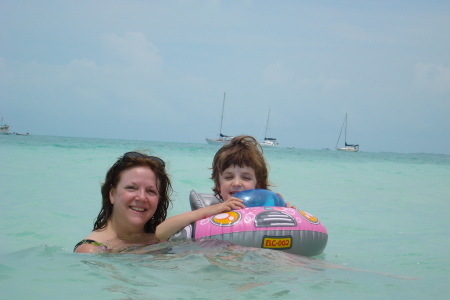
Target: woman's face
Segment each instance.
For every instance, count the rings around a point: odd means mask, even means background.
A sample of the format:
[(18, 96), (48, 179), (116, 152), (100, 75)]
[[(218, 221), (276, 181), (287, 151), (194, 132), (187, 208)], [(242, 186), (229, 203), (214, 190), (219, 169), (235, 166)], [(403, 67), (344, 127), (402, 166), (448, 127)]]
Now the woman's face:
[(224, 171), (219, 177), (219, 185), (220, 194), (223, 200), (226, 200), (232, 196), (236, 193), (244, 190), (255, 189), (257, 184), (257, 182), (254, 169), (250, 167), (241, 167), (234, 165), (224, 170)]
[(120, 222), (126, 226), (136, 227), (134, 229), (144, 230), (144, 226), (154, 214), (157, 208), (159, 197), (156, 174), (148, 167), (139, 166), (123, 171), (116, 188), (111, 190), (110, 195), (110, 201), (113, 205), (113, 211), (112, 216), (113, 220)]

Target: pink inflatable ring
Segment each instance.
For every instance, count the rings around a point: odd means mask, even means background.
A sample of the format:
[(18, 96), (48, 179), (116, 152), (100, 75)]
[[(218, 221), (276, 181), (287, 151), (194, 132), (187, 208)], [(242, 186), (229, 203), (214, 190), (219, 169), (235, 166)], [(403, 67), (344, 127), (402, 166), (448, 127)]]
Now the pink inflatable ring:
[[(235, 197), (243, 199), (246, 208), (223, 213), (199, 220), (187, 226), (170, 238), (170, 240), (191, 239), (214, 239), (228, 241), (241, 246), (279, 250), (305, 256), (313, 256), (321, 254), (327, 245), (328, 236), (326, 228), (315, 216), (300, 210), (285, 207), (284, 200), (276, 194), (268, 190), (250, 190), (235, 194)], [(193, 210), (220, 202), (221, 200), (210, 194), (201, 194), (191, 191), (190, 198), (191, 207)], [(261, 197), (266, 197), (267, 203), (261, 203)], [(263, 206), (252, 206), (256, 203)], [(283, 206), (273, 206), (274, 204)]]

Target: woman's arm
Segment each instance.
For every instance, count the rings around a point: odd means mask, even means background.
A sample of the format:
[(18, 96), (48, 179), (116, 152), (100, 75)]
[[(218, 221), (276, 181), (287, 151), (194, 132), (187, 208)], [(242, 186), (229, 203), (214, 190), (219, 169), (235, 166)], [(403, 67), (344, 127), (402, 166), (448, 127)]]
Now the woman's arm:
[(242, 200), (237, 198), (232, 197), (226, 201), (218, 204), (213, 205), (198, 209), (194, 211), (186, 212), (179, 215), (173, 216), (167, 219), (159, 225), (157, 226), (155, 234), (157, 238), (161, 241), (166, 240), (183, 228), (191, 223), (204, 218), (227, 211), (236, 210), (236, 209), (245, 208)]

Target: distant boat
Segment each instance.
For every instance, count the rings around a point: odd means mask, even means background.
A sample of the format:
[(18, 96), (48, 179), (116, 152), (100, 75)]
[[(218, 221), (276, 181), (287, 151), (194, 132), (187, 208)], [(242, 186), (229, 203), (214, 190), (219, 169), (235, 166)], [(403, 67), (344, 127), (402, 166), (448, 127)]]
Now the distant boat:
[(216, 139), (212, 139), (206, 138), (206, 140), (208, 144), (217, 145), (222, 145), (227, 143), (234, 137), (222, 134), (222, 130), (223, 120), (224, 110), (226, 95), (226, 93), (224, 93), (223, 103), (222, 108), (221, 120), (220, 124), (219, 137)]
[(267, 136), (269, 127), (270, 113), (270, 109), (269, 111), (266, 124), (265, 134), (264, 141), (260, 143), (261, 146), (266, 147), (278, 147), (279, 145), (279, 144), (276, 139), (277, 138), (272, 138)]
[(9, 134), (9, 126), (8, 124), (3, 122), (3, 118), (2, 117), (0, 124), (0, 134)]
[[(346, 139), (347, 133), (347, 115), (346, 113), (345, 118), (343, 124), (341, 128), (340, 134), (335, 147), (337, 151), (355, 152), (359, 151), (359, 145), (357, 144), (348, 144)], [(345, 145), (344, 147), (338, 147), (338, 146), (342, 132), (344, 128), (345, 125), (344, 137)]]

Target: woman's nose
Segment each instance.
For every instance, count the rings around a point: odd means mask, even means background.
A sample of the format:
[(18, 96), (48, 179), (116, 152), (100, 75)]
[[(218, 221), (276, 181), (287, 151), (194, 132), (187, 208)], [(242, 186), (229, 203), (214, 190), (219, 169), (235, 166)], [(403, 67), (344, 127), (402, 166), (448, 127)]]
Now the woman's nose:
[(143, 200), (145, 200), (146, 197), (146, 193), (145, 189), (141, 189), (137, 190), (137, 192), (136, 199)]

